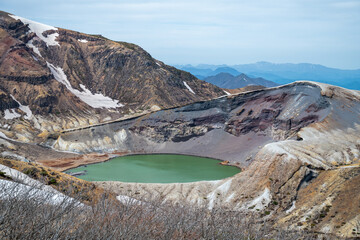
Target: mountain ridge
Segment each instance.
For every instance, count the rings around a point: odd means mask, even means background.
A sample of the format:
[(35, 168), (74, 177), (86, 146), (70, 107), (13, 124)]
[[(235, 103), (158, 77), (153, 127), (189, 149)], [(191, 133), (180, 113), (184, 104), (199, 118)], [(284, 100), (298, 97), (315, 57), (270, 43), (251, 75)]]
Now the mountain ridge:
[[(43, 132), (52, 132), (79, 126), (85, 126), (116, 119), (129, 115), (171, 107), (185, 105), (193, 102), (206, 100), (226, 95), (222, 89), (198, 79), (189, 73), (179, 70), (153, 58), (140, 47), (134, 44), (112, 41), (98, 35), (91, 35), (60, 28), (56, 28), (6, 13), (0, 11), (0, 97), (2, 101), (0, 108), (3, 112), (0, 124), (13, 126), (17, 125), (23, 129), (23, 134), (18, 136), (12, 132), (2, 128), (3, 134), (9, 137), (24, 141), (35, 138)], [(25, 112), (21, 110), (19, 103), (31, 111), (32, 117), (24, 122)]]
[(220, 67), (230, 67), (251, 77), (262, 77), (268, 80), (273, 81), (278, 84), (286, 84), (294, 81), (305, 80), (320, 82), (339, 86), (356, 90), (360, 90), (360, 69), (349, 70), (330, 68), (319, 64), (301, 63), (297, 64), (289, 63), (283, 63), (277, 64), (263, 61), (251, 64), (223, 65), (200, 64), (196, 66), (188, 65), (174, 65), (177, 67), (200, 75), (201, 71), (208, 73)]
[(240, 88), (253, 85), (258, 85), (266, 87), (274, 87), (279, 85), (275, 83), (261, 78), (251, 78), (244, 74), (239, 74), (238, 76), (234, 76), (231, 74), (222, 72), (214, 76), (210, 76), (203, 79), (205, 81), (215, 85), (222, 88), (229, 89), (233, 89)]

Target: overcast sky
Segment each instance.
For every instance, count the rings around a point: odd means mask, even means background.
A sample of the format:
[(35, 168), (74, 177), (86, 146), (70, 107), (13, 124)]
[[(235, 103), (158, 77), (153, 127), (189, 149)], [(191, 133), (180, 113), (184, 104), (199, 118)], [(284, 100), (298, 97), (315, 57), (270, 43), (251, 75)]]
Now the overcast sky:
[(201, 63), (216, 64), (234, 64), (251, 63), (259, 61), (268, 61), (278, 63), (288, 62), (293, 63), (307, 62), (320, 64), (332, 67), (351, 69), (360, 68), (360, 0), (182, 0), (149, 0), (145, 1), (139, 0), (96, 0), (63, 0), (59, 1), (45, 0), (0, 0), (0, 9), (29, 19), (55, 26), (92, 34), (101, 34), (110, 39), (135, 43), (139, 45), (150, 53), (154, 57), (169, 64), (197, 64)]

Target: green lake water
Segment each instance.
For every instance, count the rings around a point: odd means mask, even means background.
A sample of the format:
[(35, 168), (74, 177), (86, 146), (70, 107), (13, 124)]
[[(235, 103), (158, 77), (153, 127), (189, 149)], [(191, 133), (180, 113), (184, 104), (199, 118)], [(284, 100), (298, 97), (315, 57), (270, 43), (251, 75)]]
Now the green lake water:
[(89, 181), (118, 181), (127, 182), (150, 183), (171, 183), (190, 182), (208, 180), (218, 180), (232, 176), (240, 172), (239, 168), (231, 166), (226, 166), (220, 165), (218, 160), (207, 158), (184, 155), (162, 154), (149, 154), (147, 155), (134, 155), (118, 157), (105, 162), (83, 166), (68, 170), (67, 173), (70, 173), (86, 171), (87, 174), (76, 177)]

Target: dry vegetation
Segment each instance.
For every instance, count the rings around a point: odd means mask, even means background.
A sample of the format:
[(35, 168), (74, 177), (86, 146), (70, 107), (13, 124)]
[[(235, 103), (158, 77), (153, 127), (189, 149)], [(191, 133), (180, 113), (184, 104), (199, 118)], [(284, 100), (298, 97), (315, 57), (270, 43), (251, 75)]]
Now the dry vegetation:
[[(24, 173), (30, 177), (39, 181), (47, 185), (50, 185), (57, 190), (69, 196), (77, 198), (86, 203), (95, 202), (105, 193), (103, 189), (98, 187), (93, 183), (82, 180), (61, 172), (55, 171), (49, 168), (43, 167), (31, 162), (23, 162), (15, 160), (0, 158), (0, 164), (10, 167)], [(109, 194), (109, 198), (115, 199), (113, 194)]]
[[(32, 163), (27, 163), (11, 160), (1, 159), (0, 163), (21, 171), (38, 180), (55, 188), (72, 197), (56, 203), (46, 202), (40, 200), (34, 196), (34, 188), (19, 194), (14, 194), (20, 186), (15, 184), (9, 188), (1, 189), (0, 196), (0, 239), (255, 239), (317, 239), (316, 233), (294, 232), (275, 229), (265, 221), (259, 222), (257, 217), (239, 212), (218, 208), (210, 211), (206, 206), (200, 208), (187, 205), (164, 203), (162, 198), (150, 202), (143, 199), (139, 201), (129, 198), (126, 203), (117, 201), (112, 193), (108, 193), (90, 183), (47, 168), (40, 167)], [(321, 236), (321, 239), (331, 239), (327, 236)], [(51, 198), (51, 193), (42, 199)], [(0, 177), (6, 181), (6, 175)], [(56, 178), (56, 183), (50, 180)]]
[(0, 239), (255, 239), (313, 239), (314, 235), (305, 235), (299, 232), (274, 231), (266, 223), (260, 224), (255, 224), (250, 216), (246, 217), (240, 213), (221, 209), (210, 211), (205, 208), (194, 208), (187, 206), (161, 204), (161, 201), (139, 204), (135, 204), (131, 199), (126, 205), (103, 197), (95, 204), (80, 206), (74, 202), (64, 201), (57, 205), (52, 205), (33, 200), (25, 193), (16, 198), (10, 197), (14, 189), (8, 189), (8, 198), (2, 197), (0, 201)]

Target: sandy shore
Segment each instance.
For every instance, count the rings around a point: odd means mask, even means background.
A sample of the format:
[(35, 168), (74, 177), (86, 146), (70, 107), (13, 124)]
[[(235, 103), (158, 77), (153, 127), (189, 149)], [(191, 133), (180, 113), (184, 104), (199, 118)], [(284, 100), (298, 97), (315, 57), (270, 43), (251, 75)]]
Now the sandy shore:
[[(78, 167), (80, 166), (92, 164), (106, 161), (115, 157), (123, 156), (127, 155), (158, 154), (167, 154), (180, 155), (184, 155), (184, 154), (172, 153), (154, 153), (134, 152), (130, 152), (126, 151), (126, 152), (99, 153), (80, 154), (78, 155), (73, 154), (69, 157), (66, 152), (66, 154), (64, 157), (47, 159), (39, 159), (35, 162), (41, 165), (52, 168), (58, 171), (65, 171), (69, 169)], [(224, 165), (233, 166), (237, 167), (241, 169), (238, 164), (232, 164), (228, 161), (224, 161), (220, 159), (215, 159), (218, 160), (220, 165)], [(189, 156), (194, 156), (208, 158), (203, 156), (191, 155), (185, 154)], [(212, 158), (210, 159), (214, 159), (216, 158)]]
[(129, 154), (129, 152), (115, 152), (111, 153), (94, 153), (78, 155), (74, 157), (69, 157), (61, 158), (46, 160), (38, 160), (35, 162), (46, 167), (49, 167), (54, 169), (58, 171), (63, 171), (84, 165), (92, 164), (106, 161), (112, 158)]

